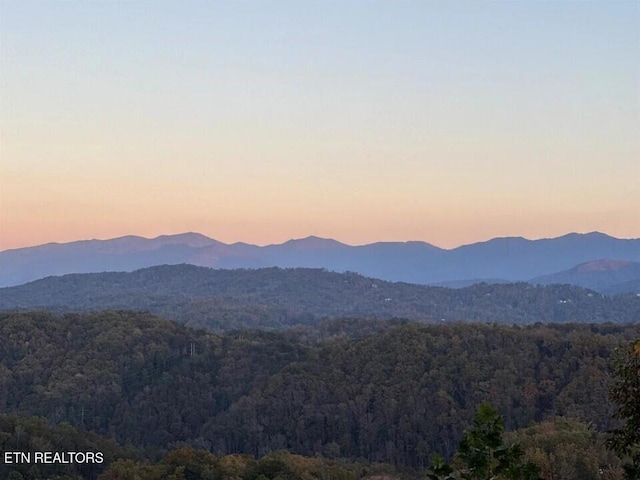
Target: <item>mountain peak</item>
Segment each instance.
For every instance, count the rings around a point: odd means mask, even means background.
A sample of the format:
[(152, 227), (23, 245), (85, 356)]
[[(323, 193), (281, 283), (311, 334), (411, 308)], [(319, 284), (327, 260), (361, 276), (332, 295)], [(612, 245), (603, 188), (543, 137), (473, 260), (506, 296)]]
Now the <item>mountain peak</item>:
[(165, 244), (185, 244), (189, 246), (195, 247), (208, 246), (214, 244), (221, 244), (221, 242), (196, 232), (186, 232), (177, 234), (163, 235), (150, 239), (154, 242)]
[(333, 239), (319, 237), (311, 235), (300, 239), (292, 239), (279, 245), (292, 247), (299, 250), (312, 249), (327, 249), (346, 246), (346, 245)]
[(574, 232), (566, 234), (555, 238), (558, 239), (579, 239), (577, 238), (586, 239), (615, 239), (614, 237), (598, 231), (591, 231), (593, 232), (582, 233)]

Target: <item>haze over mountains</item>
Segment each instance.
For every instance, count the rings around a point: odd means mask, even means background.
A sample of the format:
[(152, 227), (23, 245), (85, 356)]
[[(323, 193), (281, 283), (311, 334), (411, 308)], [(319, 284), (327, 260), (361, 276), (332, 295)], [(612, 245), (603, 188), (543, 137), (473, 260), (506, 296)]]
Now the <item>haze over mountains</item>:
[[(368, 276), (390, 281), (400, 281), (419, 284), (441, 284), (451, 286), (462, 286), (481, 281), (503, 282), (528, 281), (543, 283), (571, 283), (613, 293), (633, 291), (640, 278), (638, 264), (626, 263), (624, 269), (619, 262), (640, 262), (640, 239), (620, 239), (593, 231), (587, 234), (572, 233), (558, 238), (533, 240), (516, 237), (499, 238), (447, 250), (422, 242), (381, 242), (359, 246), (352, 246), (330, 239), (310, 237), (262, 247), (243, 243), (226, 244), (197, 233), (166, 235), (151, 239), (129, 236), (106, 240), (90, 240), (60, 244), (54, 243), (0, 252), (0, 286), (12, 286), (53, 275), (115, 271), (133, 271), (140, 268), (166, 264), (189, 264), (223, 269), (276, 267), (287, 268), (303, 267), (322, 268), (338, 272), (352, 271)], [(598, 275), (588, 268), (570, 271), (578, 265), (599, 260)], [(598, 277), (597, 281), (584, 278)]]

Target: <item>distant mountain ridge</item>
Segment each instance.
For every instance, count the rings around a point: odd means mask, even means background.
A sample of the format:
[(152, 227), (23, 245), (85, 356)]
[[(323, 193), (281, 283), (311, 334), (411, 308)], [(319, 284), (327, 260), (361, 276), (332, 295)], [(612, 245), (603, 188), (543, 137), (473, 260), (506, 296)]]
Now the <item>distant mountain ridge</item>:
[(423, 322), (477, 321), (508, 324), (553, 323), (598, 323), (603, 322), (632, 323), (640, 321), (640, 297), (632, 294), (608, 297), (586, 289), (569, 285), (535, 286), (527, 283), (483, 284), (457, 289), (384, 281), (352, 273), (337, 273), (319, 269), (298, 268), (294, 269), (267, 268), (261, 269), (214, 269), (189, 265), (166, 265), (147, 268), (128, 273), (118, 272), (67, 275), (42, 279), (19, 286), (0, 288), (0, 310), (48, 310), (60, 313), (111, 309), (122, 310), (148, 311), (189, 326), (217, 330), (229, 330), (245, 328), (285, 328), (293, 325), (313, 324), (324, 318), (369, 318), (386, 319), (399, 318)]
[(401, 281), (420, 284), (468, 284), (471, 279), (498, 279), (502, 281), (526, 281), (567, 270), (579, 264), (600, 259), (619, 261), (640, 262), (640, 239), (619, 239), (597, 232), (582, 234), (573, 233), (552, 239), (529, 240), (519, 237), (497, 238), (448, 250), (423, 242), (381, 242), (358, 246), (352, 246), (333, 240), (313, 236), (262, 247), (244, 243), (227, 244), (194, 232), (175, 235), (165, 235), (151, 239), (135, 236), (129, 236), (106, 240), (88, 240), (60, 244), (54, 243), (0, 252), (0, 286), (13, 286), (49, 276), (73, 273), (92, 273), (108, 271), (129, 271), (158, 265), (183, 263), (214, 268), (260, 268), (269, 267), (292, 268), (323, 268), (338, 272), (352, 271), (368, 276), (390, 281)]
[(580, 264), (568, 270), (535, 278), (530, 281), (541, 285), (562, 284), (571, 284), (609, 294), (631, 292), (635, 289), (630, 285), (640, 283), (640, 262), (636, 262), (605, 259), (600, 259)]

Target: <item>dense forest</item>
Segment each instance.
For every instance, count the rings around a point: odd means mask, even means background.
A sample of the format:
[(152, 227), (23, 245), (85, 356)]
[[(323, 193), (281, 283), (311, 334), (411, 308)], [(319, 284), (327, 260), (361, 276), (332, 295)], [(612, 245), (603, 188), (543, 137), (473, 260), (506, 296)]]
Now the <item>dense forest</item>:
[(332, 459), (294, 455), (284, 451), (272, 452), (258, 459), (246, 454), (216, 455), (205, 450), (188, 447), (179, 447), (155, 456), (131, 447), (124, 448), (112, 440), (74, 427), (67, 423), (54, 425), (39, 417), (24, 417), (0, 414), (0, 450), (5, 451), (47, 451), (102, 452), (104, 459), (102, 463), (35, 464), (10, 464), (0, 461), (0, 478), (9, 480), (42, 479), (69, 480), (83, 479), (118, 480), (148, 480), (227, 479), (258, 480), (280, 478), (307, 480), (318, 478), (341, 480), (355, 480), (366, 477), (388, 475), (410, 477), (390, 465), (348, 461), (343, 459)]
[[(610, 365), (616, 348), (639, 336), (638, 326), (608, 324), (507, 326), (465, 323), (423, 325), (396, 320), (335, 319), (278, 332), (244, 331), (213, 333), (193, 329), (143, 313), (112, 311), (97, 313), (56, 315), (48, 312), (0, 313), (0, 410), (25, 417), (40, 416), (55, 425), (66, 424), (145, 451), (147, 458), (154, 458), (171, 448), (203, 449), (219, 457), (232, 454), (247, 454), (258, 457), (280, 450), (310, 457), (345, 458), (370, 464), (385, 463), (400, 468), (425, 469), (434, 453), (452, 459), (481, 402), (489, 401), (502, 416), (506, 429), (513, 432), (539, 463), (559, 464), (548, 448), (535, 444), (534, 437), (568, 446), (561, 448), (566, 462), (576, 449), (592, 449), (600, 465), (615, 466), (602, 444), (602, 433), (617, 426), (608, 393), (611, 380)], [(552, 439), (558, 431), (569, 431), (575, 440)]]
[[(39, 479), (60, 480), (211, 480), (232, 479), (253, 480), (278, 479), (301, 480), (321, 479), (332, 480), (355, 480), (366, 478), (372, 480), (399, 479), (433, 478), (429, 473), (443, 468), (413, 469), (381, 463), (372, 464), (366, 461), (322, 456), (307, 457), (284, 451), (275, 451), (258, 458), (247, 454), (233, 454), (221, 455), (188, 446), (178, 446), (159, 454), (130, 447), (124, 448), (112, 440), (66, 424), (54, 425), (39, 417), (22, 417), (15, 415), (0, 415), (0, 448), (4, 451), (55, 451), (100, 452), (104, 458), (103, 463), (83, 464), (8, 464), (0, 461), (0, 477), (12, 480)], [(534, 474), (528, 479), (603, 480), (619, 480), (623, 478), (621, 461), (609, 450), (604, 447), (605, 436), (586, 424), (572, 419), (556, 417), (528, 428), (500, 435), (497, 439), (498, 443), (509, 447), (511, 451), (521, 450), (520, 465), (533, 466)], [(458, 452), (452, 460), (458, 471), (465, 465)], [(474, 430), (465, 430), (466, 437)]]
[(422, 322), (482, 321), (508, 324), (551, 323), (588, 323), (603, 322), (628, 323), (640, 321), (640, 297), (629, 294), (608, 297), (592, 291), (567, 285), (537, 286), (525, 283), (509, 284), (480, 284), (461, 289), (456, 289), (387, 282), (351, 273), (342, 274), (316, 269), (298, 269), (218, 270), (188, 265), (150, 267), (130, 273), (75, 274), (43, 279), (20, 286), (0, 289), (0, 309), (7, 310), (47, 309), (58, 313), (110, 309), (145, 311), (194, 327), (220, 331), (245, 328), (263, 328), (276, 329), (293, 325), (316, 323), (319, 319), (340, 317), (401, 318)]

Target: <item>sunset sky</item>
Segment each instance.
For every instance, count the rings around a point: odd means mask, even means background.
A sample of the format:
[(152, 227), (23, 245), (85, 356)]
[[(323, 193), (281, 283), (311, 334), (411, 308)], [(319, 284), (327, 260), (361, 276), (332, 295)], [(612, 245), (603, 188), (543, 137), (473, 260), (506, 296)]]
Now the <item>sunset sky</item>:
[(385, 240), (423, 240), (446, 248), (500, 236), (548, 237), (596, 230), (620, 237), (640, 237), (640, 2), (636, 1), (232, 1), (48, 1), (0, 0), (0, 250), (44, 243), (135, 234), (145, 236), (196, 231), (226, 242), (243, 241), (263, 245), (311, 235), (331, 237), (353, 245)]

